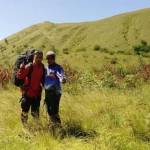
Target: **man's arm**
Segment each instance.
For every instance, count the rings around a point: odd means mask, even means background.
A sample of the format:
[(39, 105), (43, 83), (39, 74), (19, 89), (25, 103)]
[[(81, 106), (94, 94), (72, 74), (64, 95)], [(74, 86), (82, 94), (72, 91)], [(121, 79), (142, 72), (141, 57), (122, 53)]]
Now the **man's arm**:
[(60, 82), (65, 83), (66, 83), (67, 80), (66, 77), (65, 73), (62, 67), (59, 72), (56, 73), (58, 74), (56, 74), (60, 81)]

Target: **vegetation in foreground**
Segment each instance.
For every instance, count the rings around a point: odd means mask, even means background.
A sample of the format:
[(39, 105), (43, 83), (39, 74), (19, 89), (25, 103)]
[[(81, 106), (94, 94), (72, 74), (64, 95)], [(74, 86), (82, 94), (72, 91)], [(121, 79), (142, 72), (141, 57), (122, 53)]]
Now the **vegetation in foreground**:
[(32, 149), (47, 150), (45, 149), (62, 150), (72, 150), (96, 150), (103, 149), (112, 150), (116, 149), (121, 150), (132, 150), (136, 149), (142, 150), (146, 150), (150, 149), (150, 143), (149, 145), (150, 137), (150, 95), (149, 93), (150, 87), (147, 83), (135, 89), (122, 90), (114, 89), (104, 89), (98, 90), (94, 89), (89, 91), (90, 90), (85, 90), (75, 95), (64, 91), (63, 97), (61, 103), (61, 113), (63, 130), (57, 130), (55, 134), (48, 128), (48, 119), (45, 111), (43, 106), (41, 106), (41, 118), (39, 122), (36, 122), (30, 118), (28, 128), (23, 128), (20, 121), (19, 102), (19, 91), (11, 87), (9, 89), (1, 90), (0, 97), (1, 97), (0, 114), (0, 149), (7, 149), (12, 150), (21, 149), (25, 150)]
[(0, 95), (1, 99), (0, 110), (0, 149), (7, 149), (11, 150), (21, 149), (25, 150), (32, 149), (46, 150), (50, 149), (57, 150), (89, 150), (97, 150), (102, 149), (111, 150), (132, 150), (136, 149), (142, 150), (146, 150), (150, 149), (150, 100), (149, 102), (150, 96), (149, 92), (150, 88), (149, 83), (150, 75), (149, 64), (141, 64), (138, 66), (130, 68), (118, 68), (117, 64), (111, 63), (113, 64), (108, 64), (101, 68), (101, 70), (96, 69), (91, 72), (89, 70), (86, 72), (79, 72), (67, 64), (64, 65), (69, 81), (63, 88), (63, 96), (61, 102), (61, 108), (60, 112), (62, 119), (62, 129), (56, 129), (54, 133), (53, 129), (48, 128), (48, 118), (44, 106), (41, 104), (41, 116), (39, 121), (36, 121), (31, 118), (29, 120), (29, 124), (27, 128), (23, 127), (20, 120), (19, 99), (20, 96), (19, 89), (15, 89), (9, 82), (9, 74), (11, 74), (11, 69), (7, 70), (1, 69), (5, 77), (8, 77), (2, 85)]

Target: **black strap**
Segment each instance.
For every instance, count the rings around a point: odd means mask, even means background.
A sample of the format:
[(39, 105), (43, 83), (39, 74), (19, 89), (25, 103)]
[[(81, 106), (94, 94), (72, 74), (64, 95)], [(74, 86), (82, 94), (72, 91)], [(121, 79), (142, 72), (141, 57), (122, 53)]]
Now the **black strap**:
[(27, 86), (30, 86), (32, 73), (33, 71), (33, 64), (31, 64), (29, 70), (29, 72), (27, 76), (29, 80), (29, 85)]
[(45, 68), (44, 64), (42, 64), (43, 72), (42, 81), (41, 82), (44, 87), (45, 74)]

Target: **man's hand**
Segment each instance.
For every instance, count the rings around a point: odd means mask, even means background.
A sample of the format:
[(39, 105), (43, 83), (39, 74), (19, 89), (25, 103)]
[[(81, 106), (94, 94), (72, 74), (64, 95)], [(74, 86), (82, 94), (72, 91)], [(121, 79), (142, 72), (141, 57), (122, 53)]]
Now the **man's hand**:
[(50, 74), (49, 72), (49, 77), (54, 78), (52, 79), (56, 79), (56, 77), (55, 73), (51, 72)]
[(62, 82), (63, 84), (67, 82), (66, 78), (63, 78)]
[(20, 69), (24, 69), (25, 67), (24, 63), (20, 64)]

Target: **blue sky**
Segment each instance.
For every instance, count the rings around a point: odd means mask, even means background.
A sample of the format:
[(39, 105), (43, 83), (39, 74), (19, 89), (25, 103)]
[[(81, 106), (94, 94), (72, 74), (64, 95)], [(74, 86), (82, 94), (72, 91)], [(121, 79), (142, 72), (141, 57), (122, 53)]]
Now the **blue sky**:
[(71, 22), (76, 22), (89, 21), (96, 20), (111, 16), (125, 12), (127, 12), (139, 9), (146, 8), (150, 7), (150, 0), (0, 0), (0, 39), (1, 39), (18, 31), (33, 24), (40, 23), (38, 22), (48, 21), (56, 23)]

